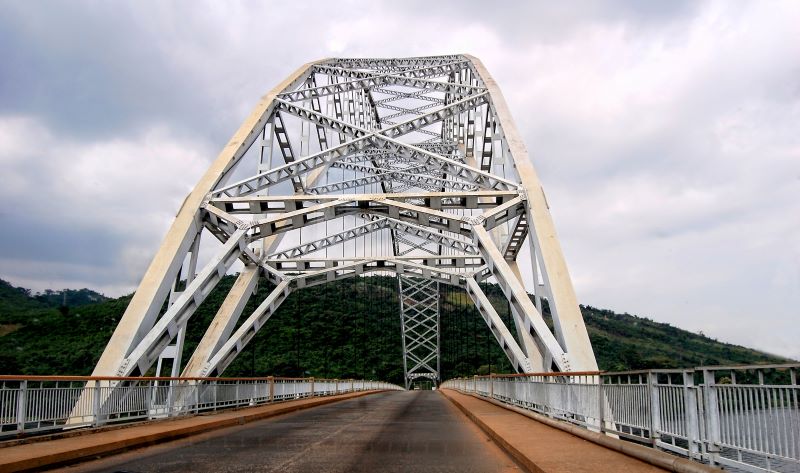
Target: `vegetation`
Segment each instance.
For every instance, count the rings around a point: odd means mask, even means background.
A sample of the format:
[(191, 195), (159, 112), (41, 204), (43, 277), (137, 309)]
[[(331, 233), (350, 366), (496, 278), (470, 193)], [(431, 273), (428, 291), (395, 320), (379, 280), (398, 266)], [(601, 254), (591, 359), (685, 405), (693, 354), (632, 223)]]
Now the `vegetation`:
[[(396, 279), (385, 275), (341, 281), (303, 289), (292, 294), (225, 373), (226, 376), (297, 376), (374, 378), (402, 382), (402, 347)], [(44, 374), (89, 375), (132, 296), (110, 299), (87, 289), (34, 294), (0, 280), (0, 374)], [(692, 367), (700, 365), (781, 362), (788, 360), (751, 349), (724, 343), (648, 319), (587, 306), (581, 306), (601, 370)], [(440, 293), (442, 372), (444, 378), (484, 372), (508, 372), (511, 367), (466, 294), (456, 288), (442, 287)], [(183, 361), (187, 361), (234, 281), (234, 276), (224, 278), (194, 315), (187, 332)], [(497, 286), (484, 285), (484, 290), (513, 333), (507, 306)], [(256, 296), (246, 305), (245, 314), (251, 313), (272, 287), (263, 280)], [(549, 324), (549, 313), (545, 300), (544, 314)]]

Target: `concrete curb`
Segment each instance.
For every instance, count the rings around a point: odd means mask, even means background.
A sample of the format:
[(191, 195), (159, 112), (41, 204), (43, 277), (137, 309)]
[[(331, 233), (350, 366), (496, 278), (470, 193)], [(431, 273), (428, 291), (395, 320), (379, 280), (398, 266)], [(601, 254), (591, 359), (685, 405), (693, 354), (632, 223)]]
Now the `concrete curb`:
[(438, 391), (453, 404), (467, 417), (489, 436), (489, 437), (514, 459), (526, 472), (533, 473), (546, 473), (542, 469), (537, 466), (534, 462), (520, 451), (511, 445), (505, 438), (501, 436), (469, 410), (456, 400), (446, 393), (447, 389), (441, 389)]
[[(32, 444), (6, 447), (0, 451), (5, 453), (0, 460), (0, 473), (36, 470), (60, 466), (103, 455), (108, 455), (178, 439), (227, 427), (239, 425), (314, 407), (382, 392), (377, 390), (317, 398), (310, 402), (298, 403), (289, 401), (239, 410), (239, 415), (214, 420), (212, 416), (208, 416), (208, 421), (186, 426), (174, 425), (165, 425), (165, 430), (159, 432), (124, 438), (112, 438), (122, 436), (113, 434), (128, 432), (132, 429), (116, 430), (108, 433), (94, 443), (86, 446), (59, 451), (55, 448), (52, 453), (13, 459), (13, 455), (8, 455), (9, 450), (26, 447)], [(279, 406), (275, 409), (263, 410), (263, 407)], [(172, 419), (174, 424), (179, 424), (181, 419)], [(60, 439), (53, 442), (63, 441), (72, 439)], [(252, 412), (260, 408), (262, 412)], [(99, 435), (104, 432), (99, 432), (93, 435)], [(189, 417), (188, 419), (195, 419), (198, 417)]]
[[(699, 463), (688, 459), (677, 457), (655, 449), (616, 439), (597, 432), (593, 432), (565, 422), (556, 420), (515, 406), (510, 406), (495, 400), (469, 393), (462, 393), (525, 416), (531, 419), (631, 457), (675, 473), (710, 473), (722, 471), (720, 469)], [(441, 393), (482, 429), (497, 443), (503, 448), (521, 465), (532, 472), (543, 472), (531, 459), (526, 457), (456, 400), (447, 394), (448, 389), (442, 389)]]

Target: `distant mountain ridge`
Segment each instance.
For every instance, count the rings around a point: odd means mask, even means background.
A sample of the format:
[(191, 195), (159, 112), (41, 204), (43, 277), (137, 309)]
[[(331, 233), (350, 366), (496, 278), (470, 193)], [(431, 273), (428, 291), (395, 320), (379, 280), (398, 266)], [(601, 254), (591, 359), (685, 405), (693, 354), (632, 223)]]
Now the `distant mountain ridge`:
[[(377, 276), (355, 280), (345, 280), (305, 289), (292, 294), (225, 373), (230, 376), (258, 375), (379, 378), (394, 382), (402, 382), (402, 352), (395, 278)], [(36, 294), (0, 280), (0, 374), (36, 374), (86, 375), (90, 373), (132, 296), (109, 298), (89, 289), (52, 291)], [(649, 319), (588, 306), (581, 307), (599, 365), (604, 370), (693, 367), (703, 365), (787, 362), (791, 360), (744, 347), (725, 343)], [(463, 291), (445, 287), (440, 293), (441, 320), (442, 374), (446, 378), (484, 372), (508, 372), (511, 368), (480, 317)], [(189, 324), (183, 358), (186, 362), (234, 281), (234, 276), (226, 276), (196, 312)], [(497, 286), (487, 285), (484, 289), (507, 324), (512, 323)], [(261, 281), (256, 298), (264, 298), (270, 289), (266, 281)], [(251, 311), (256, 307), (251, 300), (244, 311)], [(550, 324), (548, 310), (545, 303), (545, 318)]]
[(4, 280), (0, 279), (0, 314), (8, 310), (12, 311), (24, 307), (36, 308), (49, 307), (55, 308), (63, 306), (75, 307), (102, 302), (110, 299), (106, 296), (86, 288), (76, 290), (72, 289), (53, 290), (49, 289), (39, 293), (34, 293), (30, 290), (20, 287), (16, 287)]

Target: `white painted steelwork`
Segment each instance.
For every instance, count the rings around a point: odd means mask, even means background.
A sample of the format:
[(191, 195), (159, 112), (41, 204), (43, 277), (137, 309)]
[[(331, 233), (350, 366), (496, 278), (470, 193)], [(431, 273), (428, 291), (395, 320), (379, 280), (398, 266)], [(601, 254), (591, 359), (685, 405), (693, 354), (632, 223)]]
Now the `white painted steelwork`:
[(477, 394), (595, 430), (602, 425), (602, 431), (734, 471), (751, 471), (800, 472), (800, 386), (797, 381), (798, 364), (716, 367), (701, 367), (689, 370), (660, 370), (608, 373), (512, 375), (477, 376), (446, 381), (441, 387)]
[[(499, 88), (479, 60), (467, 54), (429, 57), (374, 59), (334, 58), (306, 64), (264, 96), (184, 202), (93, 372), (93, 376), (142, 376), (171, 358), (173, 372), (188, 376), (219, 376), (294, 290), (345, 278), (394, 273), (399, 281), (406, 384), (420, 376), (439, 381), (439, 284), (457, 285), (467, 290), (516, 371), (593, 370), (597, 367), (543, 191)], [(192, 357), (182, 367), (183, 335), (194, 313), (225, 273), (241, 273)], [(477, 283), (497, 281), (511, 309), (516, 330), (509, 330)], [(260, 279), (266, 279), (272, 291), (242, 323), (238, 322)], [(542, 300), (547, 298), (555, 325), (552, 332), (542, 317)], [(529, 257), (518, 260), (527, 240)]]

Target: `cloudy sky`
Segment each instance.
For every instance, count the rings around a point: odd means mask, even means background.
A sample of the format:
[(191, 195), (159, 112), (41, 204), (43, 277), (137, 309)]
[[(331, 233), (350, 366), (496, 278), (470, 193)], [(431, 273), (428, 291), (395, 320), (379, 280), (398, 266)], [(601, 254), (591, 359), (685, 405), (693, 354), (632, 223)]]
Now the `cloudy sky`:
[(622, 1), (566, 2), (426, 2), (201, 2), (195, 1), (77, 2), (0, 0), (0, 235), (0, 278), (32, 289), (89, 287), (114, 296), (133, 291), (183, 198), (261, 95), (304, 62), (329, 56), (404, 56), (467, 52), (480, 57), (501, 85), (544, 183), (581, 303), (642, 315), (725, 340), (800, 359), (800, 2), (626, 2)]

